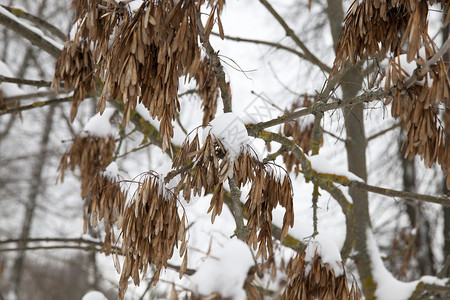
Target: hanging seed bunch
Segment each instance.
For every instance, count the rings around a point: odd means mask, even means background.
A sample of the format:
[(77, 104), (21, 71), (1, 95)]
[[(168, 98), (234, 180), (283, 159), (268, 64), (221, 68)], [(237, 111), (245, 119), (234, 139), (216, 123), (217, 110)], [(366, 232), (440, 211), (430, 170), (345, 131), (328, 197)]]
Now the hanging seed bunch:
[(136, 192), (136, 194), (131, 204), (126, 207), (122, 217), (118, 224), (123, 238), (122, 247), (122, 252), (125, 257), (119, 284), (119, 299), (123, 299), (123, 297), (128, 285), (128, 280), (131, 276), (135, 285), (139, 285), (140, 279), (140, 273), (145, 274), (149, 265), (154, 264), (156, 271), (153, 281), (155, 285), (159, 279), (159, 275), (163, 267), (167, 267), (167, 261), (172, 257), (175, 247), (178, 247), (178, 242), (181, 241), (179, 252), (180, 256), (184, 256), (183, 262), (180, 271), (180, 279), (187, 267), (186, 243), (186, 218), (184, 214), (181, 219), (178, 213), (177, 200), (175, 195), (164, 187), (164, 180), (160, 175), (152, 173), (148, 173)]
[(336, 274), (332, 267), (327, 263), (323, 263), (316, 250), (316, 254), (310, 262), (305, 261), (305, 251), (301, 254), (298, 253), (295, 258), (290, 260), (287, 266), (287, 273), (288, 283), (283, 295), (282, 299), (302, 299), (306, 300), (321, 299), (325, 300), (344, 299), (353, 299), (351, 300), (361, 299), (358, 287), (354, 282), (350, 289), (346, 276), (345, 269), (343, 269), (343, 274)]
[(68, 167), (73, 173), (78, 166), (80, 170), (81, 186), (81, 194), (83, 198), (87, 197), (90, 193), (89, 193), (91, 182), (99, 171), (107, 167), (113, 155), (115, 148), (115, 141), (113, 137), (101, 137), (85, 135), (81, 135), (76, 138), (68, 151), (62, 156), (58, 170), (60, 173), (60, 179), (62, 183), (64, 180), (64, 173)]
[[(179, 77), (184, 76), (201, 78), (212, 74), (211, 68), (200, 66), (206, 62), (201, 60), (201, 53), (198, 38), (199, 34), (196, 19), (201, 1), (197, 3), (193, 1), (180, 1), (176, 5), (171, 1), (146, 1), (135, 13), (133, 17), (124, 21), (115, 40), (108, 59), (107, 68), (108, 72), (98, 107), (102, 111), (105, 101), (114, 98), (123, 99), (125, 104), (124, 123), (128, 122), (131, 109), (136, 107), (138, 100), (149, 110), (151, 116), (161, 121), (160, 132), (163, 139), (163, 151), (170, 147), (170, 139), (173, 135), (173, 127), (172, 122), (180, 108), (179, 102), (177, 97), (179, 81)], [(203, 85), (214, 81), (204, 81)], [(209, 100), (214, 103), (217, 99)], [(206, 74), (199, 74), (206, 70)], [(205, 90), (205, 85), (200, 87)]]
[(64, 81), (65, 88), (66, 92), (70, 86), (74, 86), (73, 100), (70, 113), (70, 121), (73, 122), (79, 106), (84, 99), (86, 94), (91, 93), (95, 90), (95, 85), (94, 66), (95, 66), (93, 54), (88, 41), (82, 40), (76, 41), (69, 41), (64, 44), (64, 47), (57, 60), (55, 68), (55, 75), (52, 82), (52, 86), (58, 93), (60, 86), (60, 80)]
[[(392, 58), (389, 63), (386, 76), (386, 88), (388, 91), (391, 85), (398, 86), (394, 95), (387, 98), (385, 104), (393, 103), (391, 112), (392, 116), (400, 119), (402, 126), (406, 132), (407, 137), (405, 157), (412, 159), (415, 155), (419, 155), (423, 159), (426, 166), (430, 167), (437, 161), (440, 165), (445, 175), (449, 175), (450, 153), (448, 150), (448, 144), (442, 122), (439, 119), (439, 103), (443, 106), (448, 106), (450, 83), (445, 63), (441, 60), (422, 76), (418, 78), (410, 87), (406, 87), (411, 75), (404, 68), (407, 63), (405, 59), (406, 54)], [(419, 77), (421, 68), (425, 66), (426, 58), (430, 58), (436, 53), (432, 47), (426, 44), (423, 55), (414, 59), (418, 69), (414, 72)], [(447, 186), (450, 186), (450, 182), (447, 182)]]
[[(279, 131), (287, 137), (292, 137), (294, 141), (298, 146), (302, 148), (305, 153), (308, 153), (311, 149), (311, 139), (312, 131), (314, 123), (309, 121), (309, 119), (302, 118), (297, 120), (294, 122), (289, 122), (285, 123), (282, 130)], [(299, 161), (292, 152), (286, 151), (282, 153), (283, 160), (285, 163), (287, 171), (291, 172), (294, 166), (299, 167)], [(317, 100), (312, 98), (305, 94), (302, 101), (298, 101), (294, 102), (289, 110), (285, 110), (285, 114), (291, 113), (295, 111), (298, 107), (306, 107), (311, 105)]]
[(247, 226), (249, 230), (247, 238), (248, 243), (258, 250), (257, 257), (262, 254), (266, 258), (273, 255), (271, 230), (272, 218), (272, 211), (278, 204), (286, 208), (282, 231), (283, 238), (287, 233), (288, 227), (293, 225), (292, 185), (288, 176), (284, 177), (278, 175), (272, 166), (258, 161), (252, 157), (252, 151), (249, 145), (242, 145), (239, 153), (234, 153), (234, 151), (224, 146), (226, 142), (209, 131), (202, 146), (197, 132), (192, 139), (187, 138), (183, 144), (174, 160), (173, 167), (175, 169), (191, 166), (190, 170), (181, 173), (181, 180), (176, 190), (176, 194), (183, 188), (183, 196), (188, 202), (192, 194), (200, 196), (213, 193), (208, 212), (211, 212), (211, 222), (214, 222), (216, 216), (221, 214), (224, 198), (224, 192), (223, 185), (226, 180), (233, 178), (239, 188), (250, 182), (251, 188), (244, 206), (244, 212), (248, 214)]
[[(91, 226), (95, 227), (100, 220), (104, 219), (106, 237), (103, 249), (108, 255), (111, 250), (111, 242), (113, 239), (112, 225), (117, 221), (120, 214), (126, 198), (126, 194), (120, 188), (117, 177), (111, 175), (109, 165), (114, 153), (115, 147), (115, 140), (112, 133), (117, 113), (114, 109), (108, 109), (103, 116), (96, 115), (86, 124), (85, 129), (73, 142), (69, 150), (62, 156), (58, 170), (60, 173), (60, 179), (63, 183), (66, 169), (70, 168), (73, 173), (77, 167), (80, 169), (81, 189), (81, 196), (84, 202), (83, 206), (84, 220), (84, 225), (83, 227), (85, 234), (87, 230), (87, 221)], [(102, 127), (106, 132), (97, 131), (96, 127)], [(98, 122), (108, 122), (100, 126)], [(108, 123), (111, 128), (106, 128)]]
[(114, 235), (113, 225), (118, 221), (119, 217), (123, 212), (127, 196), (127, 192), (123, 191), (120, 185), (120, 178), (117, 172), (113, 172), (109, 170), (112, 166), (118, 166), (114, 163), (111, 163), (107, 169), (96, 173), (90, 184), (89, 191), (89, 195), (84, 195), (84, 224), (83, 229), (86, 234), (87, 224), (89, 220), (91, 227), (96, 227), (99, 221), (104, 220), (105, 233), (104, 244), (102, 249), (108, 256), (111, 252), (112, 246), (116, 241)]
[(117, 8), (108, 1), (88, 1), (73, 1), (72, 5), (77, 8), (76, 19), (68, 39), (56, 62), (55, 73), (52, 83), (52, 87), (58, 92), (60, 88), (60, 81), (64, 81), (64, 87), (66, 91), (72, 86), (74, 90), (73, 100), (70, 115), (72, 123), (77, 113), (77, 109), (87, 94), (94, 92), (96, 88), (96, 84), (95, 80), (99, 76), (104, 57), (108, 50), (108, 43), (115, 27), (118, 23), (119, 18), (123, 15), (124, 8)]
[[(432, 40), (428, 34), (428, 6), (436, 2), (441, 4), (441, 8), (447, 10), (450, 5), (450, 0), (432, 1), (384, 0), (366, 1), (355, 1), (350, 8), (345, 20), (345, 27), (337, 47), (337, 55), (334, 65), (334, 71), (342, 70), (347, 58), (353, 63), (365, 56), (372, 58), (377, 53), (385, 55), (388, 50), (392, 55), (386, 73), (385, 90), (389, 92), (392, 86), (396, 87), (395, 93), (387, 98), (385, 104), (392, 103), (392, 116), (400, 119), (401, 123), (407, 134), (405, 156), (411, 159), (417, 154), (424, 160), (426, 166), (430, 167), (437, 162), (447, 176), (447, 186), (450, 187), (449, 171), (450, 167), (450, 154), (444, 130), (438, 116), (439, 104), (448, 106), (450, 80), (448, 76), (447, 66), (441, 58), (433, 65), (427, 65), (427, 61), (437, 53)], [(414, 72), (410, 69), (412, 64), (418, 65)], [(449, 18), (447, 13), (447, 24)]]
[[(359, 59), (368, 58), (372, 58), (379, 53), (384, 57), (387, 52), (396, 53), (408, 42), (408, 61), (411, 61), (418, 52), (421, 47), (422, 41), (421, 42), (422, 33), (427, 30), (428, 4), (441, 3), (441, 7), (444, 7), (446, 3), (450, 3), (448, 0), (421, 0), (417, 1), (403, 0), (355, 0), (350, 7), (344, 20), (345, 26), (336, 47), (336, 58), (334, 64), (332, 73), (344, 69), (345, 63), (347, 59), (354, 65)], [(449, 18), (447, 14), (447, 23)]]
[[(201, 59), (201, 48), (199, 44), (199, 31), (196, 17), (200, 12), (200, 7), (206, 0), (174, 1), (145, 1), (135, 12), (126, 4), (130, 1), (74, 0), (73, 5), (77, 11), (76, 30), (75, 39), (66, 43), (57, 63), (53, 85), (58, 90), (60, 80), (64, 80), (66, 88), (72, 84), (74, 91), (74, 100), (71, 112), (71, 121), (75, 117), (79, 104), (83, 101), (86, 94), (95, 91), (95, 78), (100, 77), (103, 83), (103, 89), (98, 104), (98, 111), (103, 112), (107, 100), (120, 99), (125, 105), (123, 122), (128, 123), (131, 111), (140, 101), (149, 111), (151, 116), (161, 121), (160, 132), (163, 139), (163, 151), (170, 147), (170, 138), (174, 136), (172, 122), (180, 108), (177, 96), (180, 76), (185, 76), (188, 81), (193, 78), (197, 81), (205, 112), (204, 123), (211, 119), (215, 112), (217, 104), (218, 88), (213, 69), (207, 59)], [(204, 30), (210, 32), (217, 18), (222, 37), (223, 33), (220, 16), (225, 0), (207, 1), (212, 10)]]
[(195, 80), (198, 86), (198, 94), (202, 100), (203, 114), (203, 120), (202, 125), (205, 126), (214, 118), (217, 110), (217, 100), (219, 96), (219, 88), (218, 84), (217, 79), (214, 73), (214, 70), (211, 65), (209, 59), (203, 58), (199, 66), (200, 71), (195, 74)]
[(254, 169), (254, 175), (245, 205), (244, 210), (248, 215), (247, 227), (249, 228), (249, 232), (247, 236), (248, 243), (253, 246), (254, 250), (258, 249), (256, 256), (257, 258), (262, 254), (265, 259), (273, 258), (272, 231), (272, 212), (278, 204), (286, 209), (283, 222), (281, 237), (283, 239), (287, 234), (289, 226), (292, 227), (294, 223), (293, 205), (292, 200), (293, 195), (291, 182), (289, 176), (280, 176), (272, 165), (266, 164), (258, 163)]

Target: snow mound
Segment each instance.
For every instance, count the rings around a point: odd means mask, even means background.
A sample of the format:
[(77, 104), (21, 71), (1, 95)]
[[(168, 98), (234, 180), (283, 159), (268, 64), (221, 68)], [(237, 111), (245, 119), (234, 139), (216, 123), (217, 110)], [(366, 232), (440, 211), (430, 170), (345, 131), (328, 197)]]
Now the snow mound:
[[(315, 256), (316, 252), (321, 259), (321, 263), (328, 264), (332, 268), (336, 277), (340, 276), (344, 273), (344, 269), (342, 264), (342, 260), (339, 249), (337, 245), (332, 237), (326, 234), (322, 233), (317, 235), (309, 241), (307, 248), (305, 250), (305, 261), (308, 262), (312, 261)], [(307, 275), (311, 269), (311, 265), (308, 265), (305, 270), (306, 274)]]
[(375, 295), (377, 299), (392, 300), (405, 300), (410, 298), (419, 283), (422, 282), (428, 284), (440, 285), (445, 286), (447, 281), (431, 276), (423, 276), (421, 279), (409, 282), (403, 282), (396, 279), (385, 267), (380, 255), (379, 250), (372, 232), (369, 228), (366, 232), (367, 238), (367, 247), (371, 260), (373, 278), (377, 285)]
[(110, 120), (116, 111), (114, 108), (106, 108), (103, 114), (98, 113), (91, 118), (89, 120), (84, 127), (83, 134), (91, 136), (100, 137), (105, 138), (109, 136), (115, 136), (117, 133), (117, 129), (111, 124)]
[(355, 181), (363, 182), (365, 181), (353, 173), (346, 170), (344, 167), (331, 165), (329, 160), (324, 157), (320, 155), (315, 155), (313, 156), (307, 156), (307, 157), (311, 164), (312, 169), (318, 173), (328, 174), (332, 174), (340, 176), (344, 176), (350, 180)]
[(104, 294), (98, 291), (90, 291), (84, 295), (81, 300), (108, 300), (104, 295)]
[(251, 144), (250, 138), (249, 138), (246, 127), (240, 118), (234, 113), (230, 112), (217, 117), (210, 122), (211, 129), (210, 132), (212, 134), (221, 141), (224, 146), (231, 156), (239, 156), (240, 152), (246, 146)]
[(118, 166), (116, 162), (111, 162), (103, 172), (102, 175), (112, 181), (118, 181), (119, 179), (119, 170)]
[(216, 292), (224, 298), (239, 299), (246, 299), (246, 294), (243, 289), (243, 285), (250, 267), (254, 265), (254, 261), (249, 248), (244, 242), (236, 239), (231, 239), (220, 249), (212, 252), (200, 266), (194, 275), (190, 277), (192, 289), (195, 292), (202, 295), (209, 295)]

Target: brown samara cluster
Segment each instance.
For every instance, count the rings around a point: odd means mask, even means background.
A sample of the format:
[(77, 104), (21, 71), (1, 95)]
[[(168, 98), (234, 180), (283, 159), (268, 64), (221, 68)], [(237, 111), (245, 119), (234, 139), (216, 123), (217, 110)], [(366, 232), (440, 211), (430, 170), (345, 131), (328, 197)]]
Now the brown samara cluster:
[[(200, 13), (200, 7), (206, 0), (190, 1), (145, 1), (137, 10), (133, 10), (122, 2), (95, 0), (74, 0), (73, 5), (77, 10), (72, 37), (67, 42), (57, 61), (53, 86), (57, 90), (62, 79), (66, 87), (73, 86), (74, 92), (74, 100), (71, 112), (71, 121), (75, 118), (78, 107), (86, 95), (93, 93), (96, 89), (97, 77), (102, 81), (102, 90), (97, 109), (102, 113), (108, 100), (121, 100), (125, 107), (123, 121), (128, 124), (131, 112), (141, 102), (149, 111), (150, 115), (161, 122), (160, 133), (163, 140), (163, 150), (170, 149), (170, 139), (173, 135), (173, 122), (180, 108), (178, 97), (179, 80), (183, 76), (188, 82), (192, 77), (197, 81), (199, 94), (204, 108), (204, 125), (212, 119), (217, 107), (218, 87), (213, 68), (208, 58), (202, 58), (199, 37), (206, 32), (199, 32), (197, 17)], [(216, 15), (220, 22), (219, 14), (224, 4), (224, 0), (207, 2), (213, 8), (205, 30), (210, 32)]]
[(360, 292), (355, 282), (350, 287), (343, 267), (343, 274), (339, 275), (335, 273), (332, 267), (328, 264), (321, 261), (321, 257), (316, 253), (310, 262), (305, 261), (305, 252), (297, 254), (295, 258), (289, 261), (286, 272), (288, 280), (282, 299), (294, 299), (309, 300), (318, 299), (331, 300), (335, 299), (356, 300), (361, 299)]
[[(426, 166), (430, 167), (437, 162), (447, 177), (447, 187), (450, 187), (450, 159), (449, 142), (442, 122), (439, 117), (440, 109), (444, 107), (449, 108), (450, 80), (448, 74), (448, 62), (444, 62), (434, 43), (428, 34), (428, 19), (429, 5), (440, 2), (442, 10), (446, 10), (447, 19), (443, 22), (448, 24), (450, 20), (448, 12), (450, 5), (450, 0), (422, 0), (418, 1), (400, 0), (377, 0), (371, 1), (365, 0), (353, 2), (345, 19), (345, 26), (336, 48), (336, 56), (332, 73), (344, 70), (347, 59), (353, 64), (364, 58), (374, 58), (379, 55), (378, 59), (383, 59), (389, 53), (390, 57), (385, 80), (385, 90), (388, 94), (385, 105), (392, 103), (392, 116), (400, 119), (401, 124), (406, 133), (405, 156), (411, 159), (418, 154), (424, 161)], [(413, 63), (414, 71), (410, 70)]]
[[(311, 141), (312, 131), (314, 126), (314, 122), (305, 123), (305, 118), (298, 118), (300, 119), (290, 122), (284, 123), (283, 128), (281, 132), (287, 137), (292, 137), (294, 142), (302, 149), (304, 153), (308, 153), (311, 149)], [(296, 157), (292, 152), (284, 151), (282, 155), (283, 160), (286, 166), (287, 171), (291, 172), (294, 167), (299, 167), (299, 161)], [(289, 110), (285, 110), (285, 114), (292, 113), (297, 109), (301, 107), (307, 107), (311, 105), (317, 101), (305, 94), (301, 100), (294, 102)]]
[(289, 226), (292, 227), (294, 221), (292, 193), (292, 185), (289, 177), (276, 174), (280, 171), (273, 165), (260, 162), (252, 156), (252, 149), (247, 145), (242, 146), (239, 155), (232, 154), (215, 135), (209, 132), (202, 146), (197, 132), (192, 139), (187, 138), (173, 162), (173, 169), (182, 169), (189, 165), (189, 171), (181, 172), (181, 180), (175, 192), (182, 190), (184, 198), (189, 201), (192, 189), (193, 195), (204, 195), (213, 193), (208, 212), (212, 212), (211, 219), (214, 223), (215, 216), (221, 213), (224, 200), (224, 183), (229, 179), (235, 180), (238, 189), (248, 183), (251, 185), (243, 210), (248, 218), (247, 224), (248, 230), (247, 239), (248, 243), (258, 250), (256, 257), (262, 255), (266, 259), (273, 256), (272, 235), (272, 211), (278, 204), (287, 209), (283, 220), (282, 237), (286, 236)]

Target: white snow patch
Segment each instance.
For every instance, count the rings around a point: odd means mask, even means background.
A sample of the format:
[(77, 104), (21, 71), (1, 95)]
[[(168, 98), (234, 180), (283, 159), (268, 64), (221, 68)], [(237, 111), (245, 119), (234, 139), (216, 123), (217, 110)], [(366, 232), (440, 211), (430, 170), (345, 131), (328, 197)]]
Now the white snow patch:
[(98, 291), (89, 291), (89, 292), (85, 294), (82, 298), (82, 300), (107, 300), (107, 299), (104, 295), (104, 294)]
[(127, 7), (129, 11), (129, 12), (133, 13), (137, 11), (141, 6), (144, 2), (145, 1), (139, 0), (133, 0), (135, 1), (131, 1), (127, 6)]
[[(407, 54), (402, 54), (396, 59), (397, 63), (399, 63), (402, 69), (406, 72), (407, 76), (407, 77), (411, 77), (414, 73), (414, 72), (418, 67), (417, 63), (413, 60), (411, 62), (407, 62)], [(419, 49), (419, 57), (426, 61), (426, 51), (424, 47), (423, 47)], [(429, 73), (427, 73), (427, 83), (428, 87), (431, 87), (433, 83), (433, 79), (429, 76)], [(425, 79), (420, 80), (422, 81), (418, 81), (416, 82), (422, 85), (425, 83)]]
[(84, 127), (82, 135), (86, 135), (105, 138), (109, 136), (115, 136), (117, 133), (117, 129), (111, 124), (110, 120), (113, 115), (116, 111), (114, 108), (106, 108), (103, 114), (98, 113), (91, 118), (89, 120)]
[(210, 132), (216, 136), (222, 143), (231, 156), (238, 156), (243, 148), (251, 144), (251, 142), (244, 124), (240, 118), (234, 113), (230, 112), (231, 113), (226, 113), (217, 117), (210, 122), (210, 126), (212, 127)]
[(371, 260), (373, 278), (377, 286), (375, 294), (377, 299), (392, 300), (404, 300), (409, 299), (419, 283), (422, 282), (429, 284), (441, 285), (445, 285), (447, 281), (430, 276), (423, 276), (421, 279), (409, 282), (403, 282), (396, 279), (385, 267), (380, 255), (379, 250), (372, 232), (369, 228), (366, 232), (367, 238), (367, 247)]
[(194, 275), (190, 277), (192, 290), (201, 295), (209, 295), (216, 292), (224, 298), (239, 299), (246, 299), (246, 294), (243, 289), (243, 285), (250, 267), (254, 265), (253, 257), (247, 245), (241, 241), (235, 238), (226, 242), (223, 247), (212, 253), (200, 266)]
[(308, 160), (311, 162), (311, 166), (316, 172), (324, 174), (332, 174), (340, 176), (344, 176), (350, 180), (355, 181), (363, 182), (365, 181), (353, 173), (346, 170), (345, 169), (344, 167), (340, 166), (333, 166), (328, 159), (320, 155), (315, 155), (313, 156), (307, 156)]
[(111, 162), (103, 172), (102, 175), (107, 178), (111, 180), (111, 181), (115, 181), (119, 180), (119, 170), (118, 166), (116, 162)]
[[(305, 250), (305, 261), (308, 262), (312, 261), (316, 253), (320, 256), (322, 263), (327, 264), (332, 268), (336, 277), (342, 275), (344, 271), (342, 260), (339, 249), (333, 238), (330, 235), (323, 233), (317, 235), (309, 241), (307, 248)], [(312, 268), (310, 264), (305, 268), (306, 276)]]
[(313, 124), (314, 124), (315, 116), (311, 114), (304, 116), (303, 118), (299, 120), (299, 124), (300, 128), (302, 131), (307, 129), (308, 128)]

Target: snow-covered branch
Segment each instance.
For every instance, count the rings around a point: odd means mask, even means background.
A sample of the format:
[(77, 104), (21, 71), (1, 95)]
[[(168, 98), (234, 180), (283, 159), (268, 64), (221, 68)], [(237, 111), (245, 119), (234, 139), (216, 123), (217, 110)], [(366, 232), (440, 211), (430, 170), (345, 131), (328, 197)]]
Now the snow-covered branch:
[(0, 7), (0, 24), (1, 24), (15, 32), (31, 42), (34, 45), (40, 48), (48, 53), (55, 58), (58, 57), (63, 45), (59, 43), (44, 35), (39, 29), (32, 26), (20, 20), (3, 7)]

